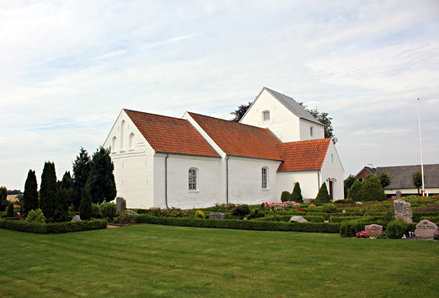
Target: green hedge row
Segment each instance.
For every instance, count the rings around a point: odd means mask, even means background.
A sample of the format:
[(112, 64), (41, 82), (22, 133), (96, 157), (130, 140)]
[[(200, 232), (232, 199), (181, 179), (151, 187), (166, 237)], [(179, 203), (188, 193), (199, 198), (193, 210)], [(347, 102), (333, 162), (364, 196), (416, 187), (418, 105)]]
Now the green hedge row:
[(297, 223), (275, 222), (244, 220), (231, 220), (227, 219), (223, 220), (205, 219), (206, 220), (191, 218), (178, 218), (154, 217), (147, 215), (140, 215), (135, 222), (140, 223), (144, 223), (165, 225), (182, 226), (208, 228), (220, 228), (233, 229), (250, 230), (273, 231), (290, 231), (305, 232), (328, 233), (338, 233), (340, 229), (340, 224), (332, 223)]
[(439, 211), (433, 211), (429, 212), (413, 212), (413, 221), (415, 222), (419, 222), (423, 220), (424, 218), (429, 217), (439, 217)]
[(9, 220), (0, 220), (0, 228), (32, 233), (47, 234), (64, 233), (100, 229), (105, 229), (107, 225), (107, 220), (99, 219), (96, 219), (88, 221), (84, 221), (66, 222), (45, 224), (35, 223), (31, 223), (23, 221)]

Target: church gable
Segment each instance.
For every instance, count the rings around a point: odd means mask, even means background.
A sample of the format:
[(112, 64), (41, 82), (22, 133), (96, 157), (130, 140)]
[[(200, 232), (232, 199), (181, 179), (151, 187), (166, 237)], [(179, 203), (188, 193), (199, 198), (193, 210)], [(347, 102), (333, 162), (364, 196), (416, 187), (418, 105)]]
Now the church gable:
[(136, 126), (140, 132), (154, 150), (154, 151), (162, 153), (169, 153), (189, 155), (195, 155), (211, 157), (220, 157), (187, 120), (164, 116), (124, 109), (124, 111)]

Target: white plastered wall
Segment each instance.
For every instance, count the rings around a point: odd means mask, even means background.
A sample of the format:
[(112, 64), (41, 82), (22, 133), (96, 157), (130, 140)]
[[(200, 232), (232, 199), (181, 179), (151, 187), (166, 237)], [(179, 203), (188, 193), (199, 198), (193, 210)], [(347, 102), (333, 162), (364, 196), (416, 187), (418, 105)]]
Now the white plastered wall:
[[(280, 164), (280, 161), (266, 160), (261, 159), (249, 158), (230, 156), (229, 159), (229, 202), (237, 204), (260, 204), (263, 202), (280, 202), (280, 196), (278, 190), (278, 177), (276, 171)], [(262, 168), (268, 168), (268, 189), (262, 189)]]
[(105, 148), (111, 148), (110, 155), (114, 164), (114, 173), (117, 192), (117, 196), (122, 197), (127, 201), (127, 208), (147, 208), (153, 206), (154, 202), (153, 195), (154, 191), (153, 160), (154, 151), (131, 120), (126, 113), (122, 110), (118, 117), (103, 146)]
[(335, 146), (332, 141), (331, 141), (328, 147), (327, 153), (325, 157), (321, 171), (321, 183), (325, 182), (329, 192), (329, 178), (332, 182), (333, 188), (333, 200), (339, 200), (344, 199), (344, 195), (343, 176), (344, 170), (340, 159)]
[[(323, 139), (324, 137), (324, 126), (304, 119), (300, 119), (299, 121), (300, 125), (300, 140), (306, 140)], [(313, 127), (313, 136), (311, 136), (311, 132), (310, 128)]]
[[(154, 174), (155, 178), (154, 197), (154, 207), (166, 208), (165, 197), (165, 160), (167, 156), (167, 203), (169, 208), (175, 207), (183, 209), (202, 208), (213, 206), (212, 205), (225, 203), (224, 196), (225, 198), (224, 189), (219, 181), (221, 181), (221, 166), (222, 162), (221, 158), (183, 155), (160, 153), (156, 153), (154, 160)], [(189, 190), (188, 175), (190, 169), (196, 169), (197, 173), (197, 190)]]
[(317, 195), (319, 188), (318, 183), (319, 175), (318, 171), (302, 171), (298, 172), (281, 172), (277, 173), (278, 175), (279, 187), (278, 185), (279, 191), (279, 198), (283, 190), (286, 191), (292, 192), (294, 188), (295, 183), (298, 182), (300, 183), (301, 192), (304, 199), (305, 198), (314, 199)]
[[(240, 122), (241, 123), (269, 129), (283, 142), (300, 141), (300, 127), (299, 118), (290, 111), (276, 99), (267, 91), (265, 89), (255, 101)], [(270, 111), (270, 121), (264, 121), (263, 119), (263, 111)]]

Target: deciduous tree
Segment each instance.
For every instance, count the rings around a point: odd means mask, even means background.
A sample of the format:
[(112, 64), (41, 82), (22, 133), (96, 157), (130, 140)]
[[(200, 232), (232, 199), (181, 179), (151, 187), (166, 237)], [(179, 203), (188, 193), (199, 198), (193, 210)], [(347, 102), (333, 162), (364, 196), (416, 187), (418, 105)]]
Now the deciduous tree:
[(379, 176), (378, 174), (378, 178), (382, 187), (384, 188), (389, 185), (391, 184), (391, 178), (390, 174), (387, 171), (383, 171)]
[(344, 194), (346, 199), (348, 194), (349, 189), (350, 189), (357, 179), (354, 175), (350, 174), (344, 181)]
[[(413, 184), (418, 190), (418, 195), (420, 192), (420, 188), (422, 185), (422, 172), (423, 171), (419, 170), (412, 173), (411, 180)], [(424, 177), (424, 184), (426, 180), (425, 174)]]
[(251, 102), (250, 102), (246, 105), (247, 104), (243, 104), (237, 107), (239, 108), (233, 112), (229, 113), (235, 117), (231, 120), (238, 123), (240, 120), (244, 115), (248, 109), (251, 105)]
[(299, 102), (299, 104), (303, 106), (311, 115), (321, 123), (324, 125), (324, 132), (325, 138), (332, 138), (334, 144), (339, 141), (338, 140), (333, 131), (332, 122), (333, 118), (328, 116), (330, 115), (329, 114), (325, 112), (319, 112), (317, 107), (313, 109), (309, 109), (308, 106), (303, 104), (303, 102)]

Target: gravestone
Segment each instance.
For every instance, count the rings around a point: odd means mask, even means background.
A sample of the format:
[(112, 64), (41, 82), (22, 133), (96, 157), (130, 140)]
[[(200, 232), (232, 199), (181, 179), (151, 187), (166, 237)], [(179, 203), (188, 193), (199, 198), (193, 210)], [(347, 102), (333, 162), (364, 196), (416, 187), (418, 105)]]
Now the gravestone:
[(400, 198), (401, 196), (401, 191), (399, 190), (397, 191), (396, 192), (396, 198)]
[(309, 222), (306, 219), (301, 216), (295, 216), (291, 217), (289, 222)]
[(138, 213), (132, 210), (126, 210), (126, 214), (132, 216), (138, 216)]
[(413, 219), (413, 215), (410, 203), (405, 202), (403, 199), (399, 199), (394, 201), (395, 217), (397, 219), (402, 219), (407, 223), (411, 223), (413, 222), (412, 217)]
[(72, 219), (71, 221), (73, 222), (76, 221), (81, 221), (80, 216), (79, 215), (75, 215)]
[(311, 203), (315, 200), (313, 199), (306, 199), (304, 198), (303, 200), (305, 204), (310, 203)]
[(439, 230), (438, 226), (434, 223), (428, 220), (424, 219), (416, 226), (415, 235), (416, 237), (427, 238), (433, 238), (435, 234), (439, 232)]
[(346, 213), (348, 211), (346, 210), (342, 210), (342, 213)]
[(383, 232), (383, 226), (375, 224), (370, 224), (372, 225), (366, 225), (365, 228), (365, 232), (369, 233), (370, 234), (382, 234)]
[(209, 214), (209, 219), (217, 219), (222, 220), (226, 219), (226, 215), (223, 213), (213, 213)]
[(120, 214), (123, 212), (123, 197), (116, 197), (117, 213)]

